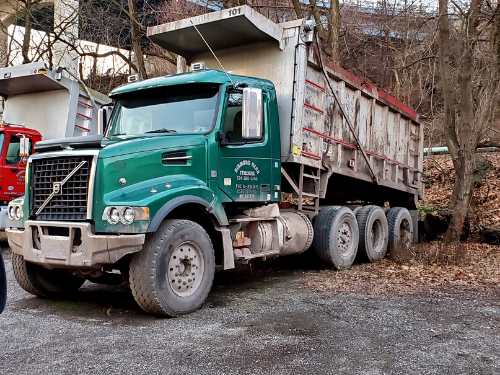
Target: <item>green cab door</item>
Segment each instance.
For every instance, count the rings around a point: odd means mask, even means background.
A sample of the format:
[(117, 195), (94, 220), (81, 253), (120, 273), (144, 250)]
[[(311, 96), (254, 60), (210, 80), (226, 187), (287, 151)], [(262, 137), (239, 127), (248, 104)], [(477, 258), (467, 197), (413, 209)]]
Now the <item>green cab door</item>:
[[(260, 135), (251, 139), (244, 139), (243, 128), (243, 90), (230, 90), (226, 96), (226, 102), (221, 127), (224, 140), (220, 142), (219, 151), (218, 180), (219, 188), (232, 200), (238, 202), (271, 202), (280, 200), (280, 164), (279, 159), (273, 157), (273, 144), (270, 131), (270, 118), (268, 114), (269, 104), (269, 96), (263, 91), (261, 106), (262, 110), (262, 117)], [(247, 122), (256, 121), (255, 116), (247, 116)]]

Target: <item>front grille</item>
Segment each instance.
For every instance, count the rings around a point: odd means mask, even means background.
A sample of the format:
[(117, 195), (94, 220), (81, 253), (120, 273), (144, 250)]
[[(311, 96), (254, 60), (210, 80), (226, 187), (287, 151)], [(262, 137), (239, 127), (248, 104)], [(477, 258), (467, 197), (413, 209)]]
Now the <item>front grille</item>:
[(85, 220), (87, 217), (87, 199), (89, 191), (90, 172), (92, 161), (92, 156), (79, 156), (77, 157), (71, 157), (51, 158), (34, 160), (32, 164), (31, 185), (32, 183), (30, 206), (30, 216), (36, 215), (36, 213), (45, 201), (54, 191), (54, 183), (61, 183), (81, 162), (86, 161), (80, 168), (61, 188), (61, 193), (54, 195), (36, 218), (40, 220)]

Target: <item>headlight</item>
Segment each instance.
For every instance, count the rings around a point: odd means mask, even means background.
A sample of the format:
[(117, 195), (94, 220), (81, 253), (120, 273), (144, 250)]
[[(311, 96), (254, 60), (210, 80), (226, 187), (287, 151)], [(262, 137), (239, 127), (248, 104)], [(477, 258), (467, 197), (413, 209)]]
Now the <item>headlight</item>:
[(127, 225), (130, 224), (134, 221), (135, 216), (135, 212), (133, 208), (129, 207), (125, 207), (122, 211), (121, 215), (121, 219), (122, 223)]
[(119, 210), (115, 207), (113, 207), (108, 210), (107, 221), (111, 224), (117, 224), (120, 220), (120, 214)]
[(10, 220), (14, 220), (15, 218), (15, 207), (13, 206), (9, 206), (8, 211), (8, 216)]
[(108, 206), (103, 210), (102, 220), (107, 220), (111, 224), (116, 224), (121, 221), (121, 223), (127, 225), (131, 224), (135, 221), (145, 221), (150, 219), (149, 207), (141, 207), (119, 206)]
[(21, 206), (16, 206), (15, 211), (15, 215), (14, 215), (16, 220), (20, 220), (22, 216), (22, 211)]

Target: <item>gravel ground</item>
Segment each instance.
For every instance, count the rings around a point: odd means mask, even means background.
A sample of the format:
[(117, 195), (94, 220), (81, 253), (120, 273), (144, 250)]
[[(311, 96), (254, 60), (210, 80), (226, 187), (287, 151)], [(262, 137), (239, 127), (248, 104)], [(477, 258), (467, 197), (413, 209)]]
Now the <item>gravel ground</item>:
[(91, 373), (117, 374), (160, 373), (185, 374), (334, 374), (500, 374), (500, 301), (490, 297), (482, 297), (471, 291), (446, 292), (439, 295), (373, 296), (357, 293), (337, 293), (313, 290), (306, 286), (308, 278), (318, 275), (318, 271), (306, 265), (298, 257), (245, 266), (235, 271), (217, 273), (211, 295), (202, 309), (188, 316), (174, 319), (158, 319), (142, 313), (127, 290), (86, 283), (72, 300), (58, 301), (35, 298), (22, 290), (14, 280), (10, 260), (6, 261), (9, 288), (7, 309), (0, 317), (0, 374), (68, 374)]

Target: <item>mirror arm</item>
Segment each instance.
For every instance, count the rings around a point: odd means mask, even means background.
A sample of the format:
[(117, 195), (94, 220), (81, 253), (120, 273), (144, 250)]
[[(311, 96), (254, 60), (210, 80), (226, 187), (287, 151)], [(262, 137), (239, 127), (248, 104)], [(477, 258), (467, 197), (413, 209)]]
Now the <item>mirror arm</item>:
[(216, 138), (217, 142), (219, 142), (221, 146), (225, 146), (225, 145), (229, 144), (227, 140), (227, 136), (225, 132), (217, 132)]

